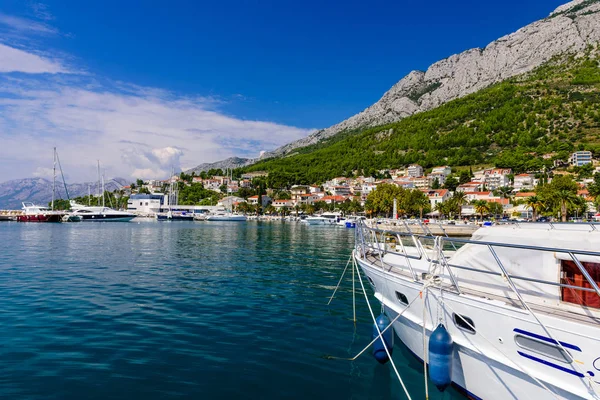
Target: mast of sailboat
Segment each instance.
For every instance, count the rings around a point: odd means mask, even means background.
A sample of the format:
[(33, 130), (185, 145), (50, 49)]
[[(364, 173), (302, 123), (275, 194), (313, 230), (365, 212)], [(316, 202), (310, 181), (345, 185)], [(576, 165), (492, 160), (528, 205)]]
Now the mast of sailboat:
[(103, 209), (105, 206), (105, 202), (104, 189), (105, 191), (104, 184), (104, 174), (102, 174), (102, 205)]
[(99, 160), (97, 160), (97, 177), (98, 181), (97, 182), (97, 195), (98, 203), (99, 205), (100, 191), (100, 169)]
[(68, 201), (70, 201), (70, 197), (68, 191), (62, 168), (59, 157), (55, 147), (55, 154), (56, 160), (58, 164), (62, 179), (66, 195)]
[(88, 184), (88, 206), (92, 205), (91, 204), (91, 184)]
[(54, 210), (55, 195), (56, 185), (56, 147), (54, 147), (53, 150), (53, 177), (52, 196), (51, 209)]

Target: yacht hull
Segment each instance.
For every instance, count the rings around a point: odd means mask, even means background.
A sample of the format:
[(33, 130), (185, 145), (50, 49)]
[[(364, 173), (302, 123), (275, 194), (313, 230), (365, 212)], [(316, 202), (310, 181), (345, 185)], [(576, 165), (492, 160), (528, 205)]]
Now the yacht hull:
[(17, 221), (20, 222), (62, 222), (62, 218), (65, 214), (53, 214), (49, 215), (43, 214), (38, 214), (36, 215), (21, 215), (17, 216)]
[(111, 214), (100, 214), (98, 215), (81, 215), (81, 221), (84, 222), (128, 222), (132, 220), (136, 216), (109, 215)]
[[(556, 361), (524, 349), (516, 344), (516, 336), (521, 335), (538, 339), (547, 335), (527, 311), (493, 300), (486, 300), (444, 291), (440, 298), (439, 288), (424, 290), (424, 284), (390, 274), (355, 254), (355, 258), (375, 292), (375, 297), (385, 305), (385, 312), (392, 321), (402, 312), (401, 316), (393, 323), (393, 329), (404, 345), (421, 361), (426, 358), (424, 354), (423, 327), (424, 325), (427, 339), (441, 321), (447, 329), (454, 342), (452, 377), (453, 384), (470, 398), (490, 400), (521, 399), (595, 399), (586, 389), (585, 384), (590, 379), (600, 382), (594, 359), (600, 360), (600, 343), (596, 327), (548, 316), (541, 317), (546, 326), (551, 327), (556, 338), (577, 350), (570, 351), (572, 355), (581, 365), (581, 370), (587, 376), (582, 376), (568, 363)], [(470, 318), (477, 331), (472, 332), (459, 328), (455, 321), (455, 313)], [(533, 375), (553, 392), (555, 396), (531, 377)]]
[(242, 222), (240, 221), (245, 221), (248, 219), (244, 216), (208, 216), (204, 219), (207, 221), (235, 221)]

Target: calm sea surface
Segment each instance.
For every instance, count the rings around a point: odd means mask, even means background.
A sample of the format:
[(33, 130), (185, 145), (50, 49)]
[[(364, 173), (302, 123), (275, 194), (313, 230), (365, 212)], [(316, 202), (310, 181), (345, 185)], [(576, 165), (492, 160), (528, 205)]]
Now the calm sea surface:
[[(389, 365), (381, 366), (367, 353), (354, 362), (324, 359), (324, 355), (353, 356), (371, 340), (371, 321), (361, 293), (357, 293), (358, 322), (355, 328), (352, 319), (351, 280), (346, 280), (334, 302), (327, 307), (327, 302), (348, 258), (353, 242), (353, 230), (333, 227), (312, 227), (294, 223), (162, 222), (41, 224), (2, 222), (0, 226), (0, 397), (38, 399), (132, 399), (198, 398), (215, 399), (405, 399)], [(415, 400), (424, 398), (422, 367), (397, 340), (393, 357)], [(431, 386), (432, 399), (462, 399), (453, 389), (441, 394)]]

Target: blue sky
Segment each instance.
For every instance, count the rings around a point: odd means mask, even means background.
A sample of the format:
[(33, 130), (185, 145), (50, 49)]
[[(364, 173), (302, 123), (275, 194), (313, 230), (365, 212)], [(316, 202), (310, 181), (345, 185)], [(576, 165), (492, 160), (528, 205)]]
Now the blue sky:
[(482, 47), (497, 38), (545, 16), (565, 1), (545, 0), (488, 2), (476, 1), (451, 2), (432, 0), (428, 2), (388, 1), (210, 1), (54, 1), (40, 2), (7, 0), (0, 2), (0, 145), (0, 180), (36, 175), (46, 176), (51, 163), (41, 156), (12, 154), (8, 149), (26, 139), (41, 154), (57, 145), (72, 180), (93, 179), (95, 158), (106, 164), (107, 174), (127, 177), (161, 175), (173, 165), (184, 168), (234, 155), (252, 156), (336, 123), (360, 111), (378, 100), (386, 90), (413, 69), (426, 69), (432, 62), (473, 47)]

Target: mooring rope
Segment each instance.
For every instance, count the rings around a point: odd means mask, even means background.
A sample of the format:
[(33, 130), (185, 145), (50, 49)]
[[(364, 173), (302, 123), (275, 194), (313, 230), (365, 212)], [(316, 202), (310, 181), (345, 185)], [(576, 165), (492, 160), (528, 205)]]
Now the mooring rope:
[[(324, 358), (329, 359), (334, 359), (352, 361), (356, 360), (360, 356), (372, 345), (380, 338), (376, 337), (368, 344), (357, 354), (353, 358), (340, 357), (329, 355), (324, 356)], [(395, 318), (391, 320), (390, 324), (384, 329), (381, 332), (381, 334), (385, 333), (388, 329), (392, 328), (392, 324), (398, 320), (408, 309), (421, 295), (417, 295), (411, 302), (409, 302), (405, 309), (400, 312)]]
[(384, 345), (383, 347), (386, 352), (393, 369), (404, 391), (406, 396), (409, 400), (413, 400), (412, 399), (397, 369), (384, 339), (382, 333), (377, 324), (376, 319), (372, 310), (365, 287), (363, 283), (362, 278), (358, 269), (358, 265), (353, 257), (353, 267), (356, 267), (359, 280), (369, 311), (373, 320), (374, 325), (378, 333), (378, 336), (381, 340)]

